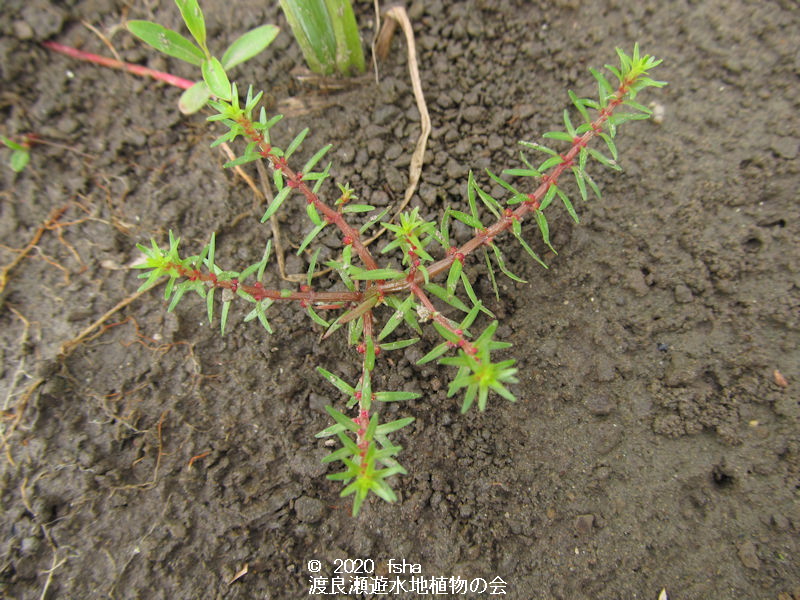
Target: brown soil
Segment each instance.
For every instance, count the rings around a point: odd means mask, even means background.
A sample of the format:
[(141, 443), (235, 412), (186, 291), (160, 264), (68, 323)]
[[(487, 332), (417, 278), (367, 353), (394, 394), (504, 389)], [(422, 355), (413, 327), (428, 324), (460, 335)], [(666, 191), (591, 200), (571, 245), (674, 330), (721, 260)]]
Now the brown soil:
[[(615, 61), (614, 46), (630, 49), (635, 41), (665, 62), (656, 74), (671, 84), (640, 99), (664, 105), (664, 121), (626, 124), (617, 139), (624, 174), (592, 169), (605, 197), (579, 206), (581, 225), (552, 209), (551, 229), (558, 253), (545, 271), (507, 245), (511, 267), (529, 283), (501, 280), (501, 299), (496, 302), (481, 266), (470, 270), (519, 362), (518, 404), (494, 400), (487, 411), (460, 416), (458, 402), (445, 397), (449, 371), (414, 363), (435, 341), (433, 336), (381, 366), (386, 388), (419, 390), (423, 398), (392, 409), (417, 420), (399, 439), (408, 475), (394, 479), (400, 503), (368, 502), (355, 520), (320, 460), (329, 450), (313, 435), (329, 423), (322, 406), (341, 401), (314, 371), (316, 364), (353, 379), (358, 358), (335, 339), (319, 342), (319, 332), (294, 305), (274, 308), (272, 337), (232, 312), (235, 325), (225, 338), (205, 322), (203, 301), (193, 296), (168, 315), (158, 289), (116, 312), (62, 359), (61, 347), (136, 289), (135, 246), (174, 229), (193, 252), (216, 230), (219, 262), (232, 269), (258, 261), (271, 232), (257, 222), (263, 210), (244, 183), (220, 165), (227, 159), (208, 147), (217, 130), (177, 112), (175, 89), (51, 53), (38, 44), (46, 38), (108, 55), (109, 51), (81, 20), (106, 33), (124, 59), (192, 77), (191, 69), (156, 56), (113, 26), (127, 18), (151, 18), (178, 28), (173, 2), (6, 0), (0, 22), (0, 107), (6, 136), (34, 132), (42, 138), (23, 174), (2, 167), (1, 261), (8, 264), (49, 219), (40, 239), (9, 276), (0, 311), (4, 424), (0, 529), (0, 594), (9, 598), (308, 598), (311, 560), (321, 561), (321, 576), (331, 576), (337, 558), (371, 558), (384, 576), (389, 558), (418, 563), (425, 577), (502, 578), (509, 599), (654, 599), (665, 588), (670, 599), (800, 598), (800, 435), (798, 431), (800, 296), (798, 201), (800, 18), (793, 1), (613, 2), (431, 1), (410, 6), (433, 130), (416, 204), (434, 218), (446, 204), (463, 204), (468, 169), (490, 190), (482, 169), (518, 167), (516, 142), (558, 127), (569, 89), (593, 95), (588, 68)], [(379, 80), (335, 97), (327, 110), (287, 119), (276, 134), (283, 142), (308, 125), (307, 154), (331, 141), (336, 182), (349, 182), (364, 201), (381, 206), (401, 199), (419, 123), (406, 71), (405, 46), (399, 38)], [(236, 73), (239, 80), (265, 87), (271, 102), (307, 92), (288, 75), (301, 59), (286, 32), (271, 49)], [(271, 2), (203, 2), (211, 35), (219, 47), (260, 22), (284, 23)], [(308, 226), (301, 207), (283, 216), (283, 233), (296, 244)], [(307, 259), (288, 255), (288, 270), (304, 273)], [(358, 15), (367, 33), (371, 2)]]

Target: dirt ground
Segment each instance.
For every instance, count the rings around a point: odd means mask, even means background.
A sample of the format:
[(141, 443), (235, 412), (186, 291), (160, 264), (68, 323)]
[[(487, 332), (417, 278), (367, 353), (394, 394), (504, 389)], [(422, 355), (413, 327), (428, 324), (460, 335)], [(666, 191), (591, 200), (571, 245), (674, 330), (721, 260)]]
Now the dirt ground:
[[(135, 299), (137, 245), (175, 230), (193, 253), (216, 231), (219, 263), (233, 269), (258, 261), (272, 232), (258, 222), (264, 208), (209, 144), (219, 133), (199, 116), (181, 116), (174, 88), (51, 53), (38, 43), (49, 39), (110, 56), (111, 51), (87, 25), (104, 34), (123, 59), (194, 78), (191, 68), (154, 55), (117, 26), (126, 18), (152, 18), (178, 29), (178, 10), (168, 0), (5, 1), (0, 24), (0, 134), (40, 136), (24, 173), (1, 168), (0, 262), (8, 279), (0, 297), (0, 389), (3, 399), (0, 517), (0, 594), (7, 598), (277, 599), (311, 597), (311, 577), (332, 578), (339, 559), (372, 559), (375, 574), (409, 581), (416, 573), (392, 574), (389, 559), (418, 564), (422, 577), (478, 581), (478, 592), (437, 596), (487, 598), (479, 581), (495, 581), (508, 599), (650, 599), (754, 599), (800, 599), (800, 406), (800, 226), (797, 219), (800, 136), (800, 14), (794, 1), (430, 1), (409, 5), (433, 130), (415, 205), (435, 218), (447, 204), (464, 206), (468, 170), (491, 191), (484, 169), (519, 167), (517, 142), (559, 127), (569, 88), (583, 96), (595, 94), (589, 68), (616, 61), (614, 46), (642, 49), (665, 60), (653, 75), (670, 83), (639, 98), (662, 106), (664, 119), (623, 125), (617, 138), (623, 174), (591, 168), (604, 199), (577, 204), (580, 226), (555, 206), (549, 213), (556, 255), (547, 252), (548, 271), (506, 246), (511, 266), (527, 283), (501, 279), (501, 298), (495, 301), (483, 266), (468, 269), (481, 296), (501, 320), (500, 337), (512, 342), (520, 371), (516, 405), (495, 398), (485, 413), (459, 414), (459, 401), (445, 398), (450, 371), (414, 362), (436, 343), (434, 335), (378, 366), (386, 388), (420, 391), (422, 398), (391, 409), (417, 420), (398, 437), (408, 475), (394, 478), (398, 504), (370, 500), (355, 520), (320, 459), (330, 450), (313, 435), (330, 423), (322, 407), (342, 400), (314, 371), (317, 364), (352, 380), (359, 358), (338, 339), (325, 340), (297, 306), (281, 305), (271, 312), (274, 336), (242, 320), (244, 307), (232, 310), (233, 329), (224, 338), (206, 322), (204, 301), (193, 296), (168, 315), (160, 288)], [(349, 182), (363, 201), (381, 207), (401, 200), (419, 127), (402, 39), (396, 39), (376, 81), (324, 98), (327, 108), (287, 118), (276, 134), (283, 143), (307, 125), (306, 156), (330, 141), (336, 182)], [(236, 72), (237, 80), (265, 88), (270, 103), (314, 92), (289, 74), (302, 61), (273, 2), (202, 2), (216, 49), (257, 24), (274, 21), (285, 28), (272, 48)], [(309, 227), (300, 203), (282, 216), (282, 234), (295, 245)], [(357, 3), (365, 38), (372, 34), (371, 2)], [(289, 252), (287, 270), (304, 273), (307, 259)], [(291, 286), (269, 273), (264, 285)], [(371, 596), (330, 593), (323, 597), (351, 598)], [(337, 251), (331, 236), (322, 255)]]

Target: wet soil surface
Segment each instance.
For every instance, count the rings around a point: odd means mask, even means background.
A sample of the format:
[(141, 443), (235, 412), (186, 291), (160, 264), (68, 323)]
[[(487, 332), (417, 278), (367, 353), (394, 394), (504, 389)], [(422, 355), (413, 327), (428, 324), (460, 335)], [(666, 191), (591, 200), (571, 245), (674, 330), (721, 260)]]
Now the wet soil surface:
[[(370, 500), (355, 520), (321, 460), (330, 450), (313, 435), (329, 424), (323, 405), (342, 401), (313, 370), (318, 364), (353, 381), (359, 359), (337, 339), (325, 340), (297, 306), (279, 305), (270, 312), (275, 335), (241, 322), (245, 307), (233, 308), (227, 336), (206, 322), (204, 301), (192, 296), (168, 314), (159, 287), (110, 314), (75, 346), (68, 343), (137, 290), (135, 245), (176, 232), (193, 253), (216, 231), (218, 261), (228, 269), (258, 262), (271, 231), (257, 222), (264, 208), (209, 144), (220, 131), (176, 110), (176, 89), (50, 53), (38, 44), (49, 39), (107, 55), (111, 52), (82, 20), (102, 31), (123, 59), (193, 78), (190, 68), (156, 56), (117, 27), (124, 18), (152, 18), (178, 29), (178, 13), (171, 1), (6, 1), (0, 21), (1, 133), (41, 137), (23, 174), (0, 169), (2, 262), (9, 266), (27, 246), (25, 258), (8, 270), (0, 317), (3, 410), (0, 593), (7, 598), (308, 598), (312, 576), (332, 577), (337, 559), (373, 559), (374, 574), (392, 579), (388, 559), (418, 564), (422, 576), (497, 582), (511, 599), (656, 599), (663, 589), (670, 599), (800, 598), (800, 434), (798, 428), (800, 365), (800, 228), (798, 221), (800, 18), (794, 2), (421, 2), (409, 6), (433, 128), (415, 206), (435, 219), (447, 204), (463, 206), (469, 168), (489, 191), (501, 192), (483, 172), (519, 166), (517, 142), (559, 127), (569, 88), (583, 96), (595, 94), (588, 68), (615, 61), (614, 46), (630, 49), (635, 41), (665, 62), (655, 75), (671, 84), (640, 97), (663, 107), (664, 119), (623, 125), (618, 140), (623, 174), (592, 168), (604, 199), (577, 204), (581, 225), (554, 206), (550, 224), (556, 255), (537, 245), (551, 267), (545, 271), (508, 243), (508, 264), (526, 283), (501, 278), (496, 301), (484, 267), (475, 262), (468, 270), (519, 362), (518, 403), (493, 399), (487, 411), (459, 415), (459, 402), (446, 397), (449, 370), (414, 363), (437, 342), (434, 335), (380, 364), (381, 387), (419, 391), (423, 397), (386, 412), (417, 418), (397, 439), (408, 475), (395, 478), (398, 504)], [(363, 201), (380, 207), (401, 201), (419, 126), (402, 39), (397, 38), (376, 82), (328, 98), (328, 109), (285, 119), (274, 135), (281, 144), (308, 125), (304, 157), (333, 142), (334, 181), (349, 182)], [(266, 90), (269, 103), (311, 92), (288, 74), (301, 58), (285, 31), (271, 48), (235, 75)], [(285, 23), (268, 2), (204, 2), (211, 38), (220, 48), (257, 23)], [(309, 227), (301, 204), (281, 216), (283, 236), (296, 245)], [(308, 258), (287, 254), (287, 270), (304, 273)], [(362, 3), (358, 16), (369, 36), (371, 3)], [(336, 256), (336, 238), (323, 238), (323, 260)], [(268, 273), (267, 285), (293, 287)], [(439, 597), (489, 597), (490, 591)]]

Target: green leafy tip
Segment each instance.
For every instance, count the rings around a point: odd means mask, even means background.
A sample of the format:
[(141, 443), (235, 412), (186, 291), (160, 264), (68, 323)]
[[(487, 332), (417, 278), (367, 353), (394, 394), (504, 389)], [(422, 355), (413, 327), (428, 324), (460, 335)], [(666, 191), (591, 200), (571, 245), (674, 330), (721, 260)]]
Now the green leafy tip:
[(449, 386), (448, 397), (452, 396), (461, 389), (465, 389), (465, 394), (461, 410), (463, 414), (469, 409), (477, 398), (479, 411), (485, 410), (489, 391), (494, 392), (510, 401), (516, 401), (516, 397), (505, 385), (519, 382), (515, 376), (517, 369), (513, 367), (515, 360), (511, 359), (495, 363), (491, 362), (490, 353), (494, 350), (509, 348), (510, 343), (494, 341), (493, 336), (498, 326), (498, 321), (493, 321), (473, 344), (474, 352), (468, 352), (460, 348), (457, 356), (440, 358), (438, 363), (459, 367), (458, 373)]

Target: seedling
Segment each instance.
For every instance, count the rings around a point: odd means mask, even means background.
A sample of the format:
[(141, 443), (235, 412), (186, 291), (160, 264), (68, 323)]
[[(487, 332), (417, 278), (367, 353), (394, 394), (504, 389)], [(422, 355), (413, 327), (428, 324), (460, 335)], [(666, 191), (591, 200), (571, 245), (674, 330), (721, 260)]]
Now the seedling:
[[(310, 258), (306, 280), (298, 289), (269, 289), (261, 282), (270, 260), (271, 246), (269, 242), (260, 261), (241, 270), (224, 269), (218, 262), (214, 234), (197, 255), (182, 255), (179, 238), (170, 232), (168, 245), (138, 246), (145, 255), (142, 290), (167, 277), (164, 297), (172, 311), (188, 291), (205, 298), (210, 323), (218, 311), (222, 334), (227, 329), (234, 300), (250, 306), (243, 321), (257, 321), (267, 333), (273, 332), (268, 313), (275, 302), (292, 302), (302, 307), (326, 338), (335, 333), (343, 334), (360, 356), (360, 376), (349, 381), (320, 367), (316, 370), (343, 398), (343, 405), (325, 407), (333, 423), (316, 437), (336, 437), (341, 445), (322, 461), (341, 463), (344, 469), (327, 477), (343, 482), (342, 496), (353, 495), (354, 516), (371, 492), (390, 503), (398, 499), (388, 480), (407, 471), (396, 461), (401, 448), (389, 437), (415, 420), (409, 416), (385, 422), (380, 416), (382, 403), (418, 399), (421, 394), (399, 390), (378, 390), (373, 384), (384, 354), (419, 343), (422, 327), (433, 327), (442, 340), (418, 361), (418, 365), (434, 361), (457, 369), (447, 388), (448, 396), (460, 395), (462, 413), (474, 406), (485, 411), (491, 394), (513, 402), (517, 371), (514, 358), (496, 359), (492, 355), (512, 345), (495, 338), (499, 322), (480, 301), (463, 265), (480, 251), (484, 256), (498, 298), (495, 269), (515, 281), (523, 281), (508, 269), (499, 241), (511, 238), (539, 264), (546, 264), (523, 237), (523, 221), (533, 220), (545, 246), (552, 249), (546, 211), (557, 200), (577, 223), (578, 216), (563, 186), (564, 175), (572, 175), (583, 201), (591, 191), (599, 198), (600, 190), (586, 169), (590, 160), (620, 171), (614, 138), (618, 127), (629, 120), (648, 119), (650, 110), (634, 100), (644, 88), (665, 86), (647, 75), (661, 61), (640, 53), (636, 44), (630, 56), (618, 48), (619, 66), (606, 66), (616, 82), (597, 70), (590, 70), (598, 84), (598, 99), (580, 98), (568, 92), (576, 113), (563, 112), (564, 129), (543, 135), (564, 147), (560, 151), (537, 143), (522, 142), (521, 166), (498, 174), (487, 171), (488, 177), (506, 192), (504, 202), (487, 192), (470, 172), (466, 190), (467, 210), (446, 207), (438, 221), (423, 216), (417, 207), (400, 215), (399, 222), (380, 222), (386, 212), (357, 202), (352, 189), (342, 185), (334, 196), (323, 186), (330, 176), (331, 164), (323, 161), (331, 146), (325, 145), (299, 167), (291, 166), (308, 132), (307, 128), (282, 149), (269, 135), (281, 116), (269, 117), (259, 104), (262, 94), (249, 89), (242, 103), (235, 84), (225, 89), (224, 65), (205, 58), (203, 76), (217, 99), (209, 103), (215, 112), (208, 120), (220, 123), (226, 130), (211, 146), (243, 139), (245, 146), (242, 154), (225, 165), (229, 167), (262, 160), (270, 165), (277, 192), (262, 217), (263, 223), (296, 198), (303, 202), (310, 227), (297, 252)], [(339, 231), (342, 247), (339, 258), (319, 264), (319, 248), (312, 249), (319, 234), (330, 227)], [(391, 236), (378, 255), (363, 242), (366, 231), (380, 223)], [(333, 290), (322, 291), (313, 284), (323, 265), (334, 270), (340, 283)], [(476, 232), (465, 244), (454, 244), (450, 226), (457, 220)], [(493, 320), (479, 333), (477, 320), (482, 313)], [(605, 145), (604, 153), (590, 145), (597, 141)], [(372, 213), (370, 217), (355, 225), (357, 216)], [(541, 156), (537, 162), (527, 154)]]
[(19, 173), (26, 167), (30, 160), (30, 150), (32, 143), (32, 136), (25, 136), (21, 142), (15, 142), (4, 136), (0, 136), (0, 141), (8, 148), (12, 151), (9, 161), (9, 165), (13, 171)]
[(201, 67), (203, 78), (183, 93), (179, 102), (179, 107), (182, 112), (189, 114), (196, 112), (206, 105), (212, 95), (224, 100), (230, 100), (231, 88), (227, 73), (231, 68), (248, 60), (262, 51), (275, 39), (279, 30), (275, 25), (263, 25), (247, 32), (234, 41), (219, 59), (210, 52), (207, 46), (205, 19), (196, 0), (175, 0), (183, 20), (194, 39), (194, 43), (182, 35), (159, 24), (147, 21), (135, 20), (128, 21), (127, 26), (129, 31), (154, 48), (170, 56)]

